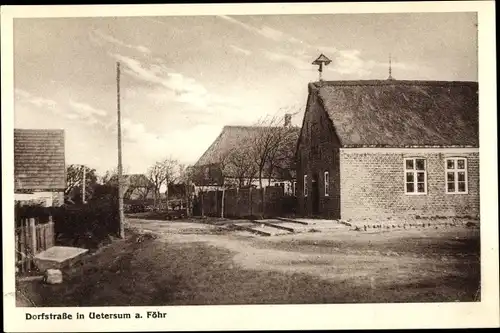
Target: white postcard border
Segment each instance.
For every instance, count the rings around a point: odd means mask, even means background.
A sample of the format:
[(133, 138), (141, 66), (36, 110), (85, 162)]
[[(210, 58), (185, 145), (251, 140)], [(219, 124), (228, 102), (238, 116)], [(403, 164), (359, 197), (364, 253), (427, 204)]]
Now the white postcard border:
[[(496, 99), (495, 6), (493, 1), (444, 1), (440, 2), (362, 3), (306, 3), (293, 4), (157, 5), (77, 6), (2, 6), (2, 31), (2, 189), (4, 296), (4, 330), (8, 332), (77, 331), (154, 331), (175, 330), (322, 329), (427, 328), (455, 328), (494, 327), (499, 325), (498, 224), (498, 209), (496, 129)], [(249, 14), (375, 13), (404, 12), (457, 12), (461, 11), (478, 12), (479, 62), (480, 147), (481, 247), (481, 302), (474, 303), (366, 304), (322, 305), (265, 305), (130, 307), (36, 308), (15, 308), (14, 267), (14, 249), (12, 235), (14, 224), (12, 202), (9, 198), (13, 190), (13, 149), (13, 39), (13, 17), (135, 16)], [(87, 314), (92, 311), (110, 313), (142, 313), (158, 310), (168, 313), (166, 319), (95, 320), (25, 320), (26, 313), (71, 313), (75, 317), (77, 312)]]

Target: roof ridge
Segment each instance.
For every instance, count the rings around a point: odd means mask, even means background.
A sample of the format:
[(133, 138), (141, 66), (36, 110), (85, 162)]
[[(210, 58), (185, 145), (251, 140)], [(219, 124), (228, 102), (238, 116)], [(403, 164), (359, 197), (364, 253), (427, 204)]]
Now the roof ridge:
[(474, 85), (478, 85), (478, 81), (455, 81), (433, 80), (395, 80), (379, 79), (377, 80), (342, 80), (320, 81), (311, 82), (310, 85), (315, 88), (320, 88), (326, 86), (360, 86), (383, 85), (403, 85), (426, 86), (459, 86)]
[(61, 128), (55, 128), (43, 129), (25, 128), (14, 128), (14, 131), (24, 131), (41, 132), (64, 132), (65, 130)]

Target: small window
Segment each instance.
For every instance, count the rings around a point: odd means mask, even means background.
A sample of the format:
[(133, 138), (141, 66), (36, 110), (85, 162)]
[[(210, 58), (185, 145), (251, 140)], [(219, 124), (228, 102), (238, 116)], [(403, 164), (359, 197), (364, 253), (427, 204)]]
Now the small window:
[(406, 158), (405, 161), (405, 194), (427, 194), (427, 185), (426, 164), (426, 160), (421, 158)]
[(304, 190), (303, 188), (304, 197), (307, 197), (308, 193), (307, 175), (304, 175)]
[(292, 186), (293, 186), (292, 192), (293, 190), (293, 195), (296, 196), (297, 184), (297, 183), (298, 182), (294, 181)]
[(329, 196), (329, 173), (330, 172), (326, 171), (324, 173), (324, 194), (325, 196)]
[(445, 163), (446, 169), (446, 174), (445, 178), (446, 184), (446, 193), (453, 194), (464, 194), (468, 193), (467, 161), (466, 158), (448, 158)]

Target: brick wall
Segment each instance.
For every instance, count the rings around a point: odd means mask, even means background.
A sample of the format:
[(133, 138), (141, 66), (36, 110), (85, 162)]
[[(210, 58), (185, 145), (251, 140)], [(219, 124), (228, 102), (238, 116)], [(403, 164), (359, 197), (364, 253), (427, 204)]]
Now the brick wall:
[[(451, 150), (443, 149), (438, 152), (423, 149), (413, 152), (383, 152), (383, 148), (375, 152), (356, 152), (356, 149), (341, 149), (340, 154), (341, 196), (340, 202), (342, 219), (353, 218), (409, 215), (432, 216), (479, 216), (479, 153), (455, 153)], [(410, 195), (404, 193), (404, 157), (421, 157), (427, 160), (427, 194), (421, 195)], [(446, 157), (466, 157), (468, 166), (468, 194), (446, 194), (445, 189), (445, 161)]]
[[(311, 93), (308, 98), (308, 106), (304, 117), (304, 121), (298, 149), (297, 174), (297, 190), (298, 208), (299, 214), (308, 216), (315, 215), (333, 218), (340, 218), (340, 196), (339, 151), (340, 144), (332, 125), (331, 121), (326, 113), (317, 100), (317, 94)], [(318, 197), (318, 208), (316, 213), (313, 208), (313, 198), (312, 185), (313, 179), (317, 179)], [(325, 197), (324, 188), (324, 172), (329, 171), (330, 185), (329, 195)], [(304, 175), (307, 175), (308, 196), (304, 197)]]

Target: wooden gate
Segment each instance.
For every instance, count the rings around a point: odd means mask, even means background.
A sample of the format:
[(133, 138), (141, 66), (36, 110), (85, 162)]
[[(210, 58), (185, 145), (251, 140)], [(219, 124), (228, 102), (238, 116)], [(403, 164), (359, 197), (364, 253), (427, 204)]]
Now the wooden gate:
[(21, 220), (21, 226), (15, 229), (16, 264), (16, 266), (20, 274), (35, 269), (33, 259), (35, 255), (53, 246), (55, 242), (54, 223), (50, 217), (48, 223), (38, 223), (38, 218), (30, 218)]

